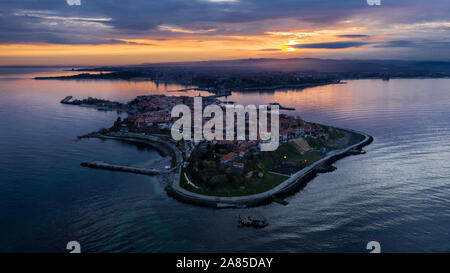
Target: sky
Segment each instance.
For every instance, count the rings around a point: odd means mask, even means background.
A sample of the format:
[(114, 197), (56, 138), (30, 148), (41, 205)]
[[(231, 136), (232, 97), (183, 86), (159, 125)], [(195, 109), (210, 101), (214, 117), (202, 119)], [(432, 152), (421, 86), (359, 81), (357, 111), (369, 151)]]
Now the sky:
[(251, 58), (308, 58), (363, 59), (450, 60), (450, 0), (381, 0), (381, 5), (369, 5), (366, 0), (129, 0), (0, 0), (0, 65), (115, 65), (168, 62), (216, 60)]

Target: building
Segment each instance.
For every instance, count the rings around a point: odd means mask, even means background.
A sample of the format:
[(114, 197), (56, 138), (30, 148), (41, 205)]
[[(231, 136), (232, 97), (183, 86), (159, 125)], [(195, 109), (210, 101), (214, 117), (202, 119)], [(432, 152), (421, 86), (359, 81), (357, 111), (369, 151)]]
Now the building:
[(226, 163), (230, 162), (237, 157), (237, 154), (235, 152), (231, 152), (221, 157), (220, 161), (222, 162), (220, 163)]

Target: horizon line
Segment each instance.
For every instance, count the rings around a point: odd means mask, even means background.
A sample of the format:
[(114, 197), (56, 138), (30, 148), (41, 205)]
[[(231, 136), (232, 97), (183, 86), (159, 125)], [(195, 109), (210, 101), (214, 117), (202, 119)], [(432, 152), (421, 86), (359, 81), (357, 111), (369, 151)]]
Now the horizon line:
[(115, 67), (138, 66), (152, 65), (175, 64), (203, 63), (214, 62), (228, 62), (233, 61), (256, 60), (274, 60), (278, 61), (301, 60), (310, 60), (333, 61), (357, 61), (361, 62), (368, 61), (385, 61), (408, 62), (423, 62), (446, 63), (450, 63), (450, 59), (448, 60), (442, 60), (424, 59), (426, 60), (416, 59), (409, 60), (403, 59), (379, 59), (375, 58), (371, 59), (344, 58), (341, 59), (337, 58), (327, 58), (298, 57), (294, 58), (247, 58), (225, 59), (200, 60), (196, 61), (184, 61), (162, 62), (150, 62), (130, 64), (88, 64), (90, 65), (72, 64), (68, 65), (60, 64), (49, 65), (43, 64), (30, 64), (16, 65), (12, 64), (8, 65), (0, 65), (0, 67), (4, 68), (9, 67), (65, 67), (63, 68), (72, 67), (72, 68), (79, 67)]

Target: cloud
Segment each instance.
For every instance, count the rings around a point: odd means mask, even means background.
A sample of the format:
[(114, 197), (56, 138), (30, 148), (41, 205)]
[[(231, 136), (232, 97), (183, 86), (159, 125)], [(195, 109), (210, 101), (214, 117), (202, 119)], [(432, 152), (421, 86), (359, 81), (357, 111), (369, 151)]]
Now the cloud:
[(237, 2), (240, 0), (207, 0), (205, 1), (210, 2), (223, 3), (226, 2)]
[(312, 49), (342, 49), (356, 47), (360, 47), (368, 44), (370, 44), (366, 42), (352, 41), (341, 41), (339, 42), (329, 42), (321, 43), (301, 44), (296, 45), (292, 46), (295, 48)]
[[(414, 12), (417, 5), (424, 7), (420, 11), (438, 7), (441, 3), (445, 4), (444, 0), (430, 0), (425, 4), (418, 0), (401, 1), (394, 3), (383, 3), (382, 8), (373, 9), (365, 4), (363, 0), (344, 1), (326, 0), (322, 1), (312, 0), (243, 0), (239, 1), (225, 0), (167, 0), (161, 1), (133, 0), (131, 5), (128, 1), (97, 0), (93, 1), (83, 1), (83, 9), (74, 9), (66, 4), (81, 4), (81, 0), (68, 0), (59, 4), (52, 0), (28, 1), (20, 0), (0, 2), (0, 8), (2, 15), (9, 15), (18, 9), (26, 9), (38, 11), (51, 11), (55, 16), (64, 17), (87, 17), (112, 18), (106, 24), (118, 31), (125, 31), (130, 34), (141, 35), (143, 31), (148, 35), (158, 33), (158, 27), (162, 25), (175, 26), (180, 29), (204, 29), (209, 30), (213, 24), (218, 33), (238, 32), (242, 35), (259, 29), (260, 34), (270, 29), (263, 23), (272, 20), (290, 20), (300, 22), (304, 25), (327, 26), (331, 24), (339, 24), (346, 20), (356, 17), (362, 17), (368, 22), (376, 20), (381, 21), (385, 24), (397, 21), (419, 20)], [(398, 16), (388, 16), (388, 11), (392, 9), (392, 4), (396, 9)], [(439, 14), (447, 18), (444, 4), (439, 10)], [(399, 8), (407, 8), (409, 13), (401, 13)], [(438, 18), (434, 12), (429, 18)], [(244, 25), (249, 23), (254, 25), (250, 28)], [(423, 21), (426, 15), (422, 14), (420, 20)], [(285, 27), (282, 22), (278, 27)]]
[(377, 48), (392, 48), (409, 47), (414, 47), (418, 45), (415, 42), (407, 40), (392, 40), (394, 41), (390, 41), (375, 45), (374, 47)]
[(55, 13), (48, 11), (44, 11), (24, 10), (18, 10), (11, 14), (14, 16), (25, 17), (32, 18), (32, 17), (41, 19), (46, 20), (50, 20), (71, 21), (76, 21), (97, 22), (107, 22), (112, 20), (112, 18), (100, 17), (94, 18), (96, 17), (90, 17), (68, 16), (59, 16), (55, 15)]
[(344, 38), (369, 38), (370, 36), (371, 35), (357, 34), (347, 34), (343, 35), (337, 35), (337, 37)]
[(139, 42), (129, 41), (118, 39), (105, 39), (107, 40), (98, 41), (99, 44), (119, 44), (136, 45), (144, 45), (148, 46), (153, 45), (155, 44), (149, 43), (145, 43)]
[(164, 31), (174, 32), (178, 33), (197, 34), (202, 34), (216, 31), (216, 29), (207, 29), (193, 30), (179, 27), (166, 25), (159, 25), (158, 28), (159, 30)]
[(281, 51), (281, 49), (279, 48), (268, 48), (264, 49), (260, 49), (259, 51), (268, 52), (274, 52)]
[[(235, 0), (172, 0), (156, 1), (140, 0), (126, 1), (96, 0), (88, 1), (72, 0), (68, 1), (42, 0), (15, 0), (13, 1), (0, 1), (0, 43), (38, 43), (75, 44), (122, 43), (124, 41), (132, 41), (190, 39), (223, 41), (222, 46), (246, 41), (253, 48), (272, 48), (292, 40), (302, 42), (295, 48), (337, 49), (363, 47), (376, 52), (383, 52), (382, 48), (392, 47), (404, 52), (417, 49), (411, 56), (417, 56), (426, 45), (425, 40), (434, 41), (436, 46), (444, 46), (450, 34), (450, 7), (447, 0), (408, 0), (384, 1), (380, 7), (374, 8), (367, 5), (364, 0), (337, 1), (333, 0)], [(348, 54), (342, 51), (323, 50), (328, 54)], [(389, 39), (393, 41), (384, 42), (378, 39)], [(217, 55), (224, 53), (217, 48)], [(440, 53), (433, 51), (437, 59)], [(321, 40), (328, 43), (313, 43)]]
[(442, 49), (449, 49), (450, 47), (450, 41), (446, 41), (426, 40), (415, 40), (417, 41), (409, 40), (393, 40), (385, 42), (381, 43), (378, 43), (373, 46), (375, 48), (429, 48), (433, 48), (433, 49), (438, 51), (442, 51)]

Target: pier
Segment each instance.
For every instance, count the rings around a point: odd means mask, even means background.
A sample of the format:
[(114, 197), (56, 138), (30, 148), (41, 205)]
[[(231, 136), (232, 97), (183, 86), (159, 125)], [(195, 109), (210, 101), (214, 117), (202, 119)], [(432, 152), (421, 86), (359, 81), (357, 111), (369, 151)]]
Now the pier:
[(203, 91), (208, 92), (214, 94), (207, 97), (213, 98), (226, 97), (231, 95), (231, 90), (218, 90), (214, 88), (200, 88), (196, 87), (194, 88), (189, 88), (174, 90), (169, 90), (166, 92), (179, 92), (198, 91)]

